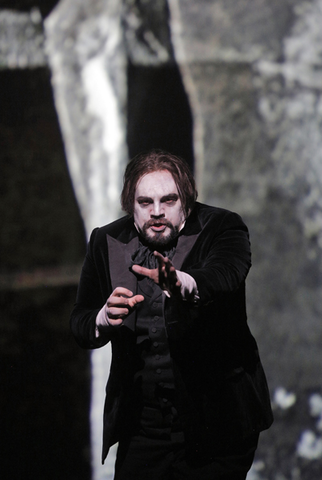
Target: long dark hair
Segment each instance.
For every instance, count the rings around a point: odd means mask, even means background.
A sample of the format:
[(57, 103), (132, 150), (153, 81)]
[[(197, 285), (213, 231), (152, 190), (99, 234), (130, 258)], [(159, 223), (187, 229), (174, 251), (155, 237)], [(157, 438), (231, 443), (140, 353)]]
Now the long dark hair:
[(141, 177), (152, 172), (166, 170), (170, 172), (176, 184), (184, 212), (188, 216), (193, 207), (198, 195), (195, 185), (195, 181), (188, 165), (183, 159), (167, 152), (159, 150), (154, 150), (147, 153), (142, 153), (134, 157), (127, 165), (124, 175), (123, 189), (121, 195), (121, 204), (124, 211), (132, 215), (134, 208), (134, 202), (136, 186)]

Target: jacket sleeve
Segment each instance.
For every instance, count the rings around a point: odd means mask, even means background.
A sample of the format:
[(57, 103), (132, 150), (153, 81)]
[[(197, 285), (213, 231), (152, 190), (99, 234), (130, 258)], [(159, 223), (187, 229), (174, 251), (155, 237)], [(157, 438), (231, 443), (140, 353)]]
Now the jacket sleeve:
[(98, 229), (94, 229), (87, 247), (87, 251), (81, 273), (75, 304), (70, 317), (70, 324), (71, 330), (78, 344), (83, 348), (91, 349), (100, 347), (108, 343), (111, 332), (105, 331), (97, 337), (96, 332), (96, 316), (106, 301), (109, 294), (106, 285), (106, 279), (102, 280), (104, 273), (104, 263), (101, 250), (97, 238)]
[(248, 230), (246, 226), (239, 215), (226, 211), (221, 219), (215, 218), (207, 222), (198, 240), (198, 249), (195, 259), (190, 267), (186, 267), (185, 271), (194, 278), (197, 284), (200, 300), (199, 305), (205, 305), (213, 301), (220, 293), (233, 292), (237, 290), (245, 280), (251, 265), (251, 257), (250, 244)]

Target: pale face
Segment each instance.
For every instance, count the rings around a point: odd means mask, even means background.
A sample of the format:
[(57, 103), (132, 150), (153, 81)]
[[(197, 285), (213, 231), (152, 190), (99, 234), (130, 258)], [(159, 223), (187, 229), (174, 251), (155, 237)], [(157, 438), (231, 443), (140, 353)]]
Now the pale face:
[(147, 174), (140, 178), (136, 187), (134, 203), (134, 220), (138, 230), (148, 243), (156, 245), (165, 245), (177, 236), (185, 221), (185, 217), (176, 184), (170, 172), (166, 170), (162, 170)]

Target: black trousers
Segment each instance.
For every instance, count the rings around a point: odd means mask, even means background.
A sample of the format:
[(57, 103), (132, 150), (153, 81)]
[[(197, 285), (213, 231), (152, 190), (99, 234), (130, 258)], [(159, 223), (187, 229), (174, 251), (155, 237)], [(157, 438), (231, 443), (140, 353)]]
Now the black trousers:
[(173, 434), (167, 438), (150, 438), (143, 433), (120, 441), (118, 449), (115, 467), (115, 475), (114, 480), (245, 480), (248, 472), (252, 464), (258, 441), (258, 436), (257, 434), (247, 440), (243, 446), (239, 450), (238, 454), (227, 457), (218, 457), (213, 463), (200, 467), (193, 467), (188, 464), (185, 457), (184, 443), (182, 434), (178, 433)]

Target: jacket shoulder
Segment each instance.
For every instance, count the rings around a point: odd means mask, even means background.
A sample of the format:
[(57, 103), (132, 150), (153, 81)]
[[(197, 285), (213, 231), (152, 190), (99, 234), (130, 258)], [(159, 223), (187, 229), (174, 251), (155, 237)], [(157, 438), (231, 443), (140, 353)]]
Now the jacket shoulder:
[(245, 225), (240, 215), (235, 212), (222, 208), (208, 205), (197, 202), (196, 203), (192, 214), (197, 216), (199, 220), (202, 229), (209, 224), (214, 224), (214, 223), (218, 226), (224, 224), (226, 227), (239, 225), (245, 227)]
[(110, 223), (100, 227), (95, 228), (92, 232), (90, 239), (90, 243), (94, 243), (99, 242), (108, 235), (114, 238), (123, 238), (128, 239), (131, 235), (135, 229), (133, 222), (133, 217), (127, 215)]

